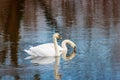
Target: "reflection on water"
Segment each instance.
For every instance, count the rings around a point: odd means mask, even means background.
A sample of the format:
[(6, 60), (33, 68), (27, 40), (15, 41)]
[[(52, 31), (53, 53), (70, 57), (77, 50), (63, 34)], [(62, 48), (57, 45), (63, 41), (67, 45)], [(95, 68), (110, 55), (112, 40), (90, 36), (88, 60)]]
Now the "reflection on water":
[(60, 61), (60, 57), (55, 57), (55, 61), (54, 68), (54, 76), (56, 80), (61, 80), (62, 75), (59, 73)]
[[(2, 33), (1, 37), (2, 41), (1, 39), (1, 48), (3, 48), (3, 50), (1, 50), (1, 56), (2, 54), (1, 60), (4, 64), (5, 60), (5, 58), (9, 56), (11, 57), (9, 62), (5, 64), (9, 64), (10, 61), (11, 64), (9, 65), (17, 66), (18, 64), (17, 62), (18, 58), (17, 54), (18, 50), (17, 50), (19, 38), (19, 31), (21, 16), (21, 12), (19, 11), (21, 8), (20, 4), (21, 5), (20, 3), (19, 5), (19, 1), (12, 1), (8, 4), (10, 5), (4, 6), (6, 5), (1, 5), (4, 7), (8, 7), (9, 12), (7, 11), (5, 11), (1, 9), (1, 18), (0, 22), (1, 20), (1, 25), (0, 27), (2, 28), (1, 31), (2, 32), (1, 35)], [(5, 16), (4, 13), (7, 13), (7, 15)], [(4, 16), (6, 17), (5, 19)]]
[[(53, 64), (54, 63), (54, 76), (56, 80), (60, 80), (61, 79), (61, 74), (59, 73), (59, 67), (60, 67), (60, 56), (56, 56), (56, 57), (41, 57), (41, 56), (38, 56), (38, 57), (31, 57), (31, 58), (29, 58), (29, 59), (27, 58), (28, 60), (30, 60), (32, 63), (36, 65), (49, 65), (49, 64)], [(54, 62), (55, 62), (55, 63)]]
[(54, 62), (55, 62), (55, 57), (48, 57), (50, 56), (40, 57), (41, 56), (36, 57), (32, 56), (34, 57), (31, 56), (31, 59), (30, 57), (25, 60), (31, 60), (32, 63), (37, 64), (45, 65), (46, 64), (50, 64)]
[(30, 60), (24, 60), (24, 58), (28, 56), (23, 50), (28, 49), (31, 45), (34, 46), (44, 43), (48, 42), (52, 42), (52, 38), (51, 38), (53, 33), (58, 32), (63, 35), (63, 39), (69, 39), (74, 41), (77, 45), (77, 53), (76, 57), (72, 60), (67, 62), (63, 60), (60, 62), (61, 66), (59, 70), (62, 76), (61, 79), (64, 80), (101, 80), (120, 80), (120, 56), (119, 52), (120, 42), (120, 5), (120, 0), (33, 0), (0, 0), (0, 79), (3, 80), (8, 80), (6, 79), (13, 80), (53, 80), (55, 79), (53, 75), (54, 71), (53, 66), (49, 65), (43, 66), (35, 65), (31, 64)]

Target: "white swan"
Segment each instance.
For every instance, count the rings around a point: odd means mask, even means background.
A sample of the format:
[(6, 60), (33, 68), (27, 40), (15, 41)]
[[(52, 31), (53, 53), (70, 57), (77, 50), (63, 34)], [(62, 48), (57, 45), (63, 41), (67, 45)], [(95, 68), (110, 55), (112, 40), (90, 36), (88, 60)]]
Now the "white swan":
[[(57, 42), (57, 39), (60, 39), (61, 37), (59, 33), (55, 33), (53, 36), (53, 43), (48, 43), (40, 45), (33, 47), (32, 47), (28, 50), (23, 50), (26, 52), (32, 57), (43, 56), (60, 56), (60, 52), (59, 54), (54, 54), (61, 50), (62, 50), (64, 49), (60, 47)], [(54, 46), (55, 46), (55, 47), (54, 48)]]
[[(61, 37), (59, 33), (55, 33), (53, 36), (53, 43), (48, 43), (40, 45), (33, 47), (32, 46), (29, 50), (25, 50), (30, 56), (25, 59), (29, 59), (39, 56), (60, 56), (63, 52), (63, 58), (66, 60), (68, 60), (74, 57), (75, 56), (76, 46), (72, 41), (68, 40), (64, 40), (62, 43), (62, 47), (59, 46), (57, 42), (57, 39), (60, 39)], [(72, 48), (73, 47), (74, 48), (74, 52), (68, 57), (66, 57), (67, 51), (67, 49), (66, 44), (70, 44)]]

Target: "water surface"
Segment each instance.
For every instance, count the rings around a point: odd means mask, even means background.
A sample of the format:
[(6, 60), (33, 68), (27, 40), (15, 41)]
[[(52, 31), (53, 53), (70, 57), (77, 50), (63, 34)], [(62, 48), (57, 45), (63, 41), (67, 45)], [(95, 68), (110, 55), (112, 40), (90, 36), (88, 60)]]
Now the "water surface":
[[(46, 65), (37, 65), (33, 64), (30, 60), (24, 60), (24, 58), (28, 56), (24, 51), (24, 49), (28, 49), (32, 46), (39, 45), (45, 43), (52, 42), (52, 35), (57, 32), (61, 34), (63, 39), (69, 39), (75, 42), (77, 46), (77, 54), (75, 58), (69, 61), (65, 61), (61, 58), (59, 69), (59, 73), (62, 75), (60, 80), (120, 80), (120, 38), (120, 0), (0, 0), (0, 80), (55, 80), (54, 71), (54, 63)], [(61, 41), (60, 39), (59, 45)]]

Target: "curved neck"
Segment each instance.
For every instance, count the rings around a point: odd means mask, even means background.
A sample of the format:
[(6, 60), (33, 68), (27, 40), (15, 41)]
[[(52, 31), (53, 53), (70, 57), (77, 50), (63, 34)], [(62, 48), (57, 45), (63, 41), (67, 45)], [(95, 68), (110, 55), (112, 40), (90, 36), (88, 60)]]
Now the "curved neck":
[(66, 44), (69, 44), (73, 49), (72, 43), (73, 45), (73, 42), (69, 40), (64, 40), (62, 43), (62, 48), (66, 49), (65, 50), (64, 52), (63, 50), (63, 55), (62, 56), (64, 60), (69, 60), (75, 57), (76, 53), (76, 49), (74, 49), (74, 50), (68, 57), (67, 54), (67, 49), (68, 51)]
[(65, 39), (62, 43), (62, 48), (65, 49), (65, 50), (67, 54), (67, 45), (66, 47), (67, 41)]
[(58, 56), (59, 52), (58, 47), (57, 39), (54, 35), (53, 37), (53, 41), (55, 49), (55, 56)]

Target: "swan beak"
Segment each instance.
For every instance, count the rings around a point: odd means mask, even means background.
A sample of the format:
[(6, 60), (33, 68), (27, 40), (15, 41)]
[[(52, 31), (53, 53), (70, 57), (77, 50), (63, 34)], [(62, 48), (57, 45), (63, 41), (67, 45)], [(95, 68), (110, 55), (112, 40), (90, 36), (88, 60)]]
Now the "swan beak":
[(76, 54), (76, 46), (74, 46), (74, 51)]

